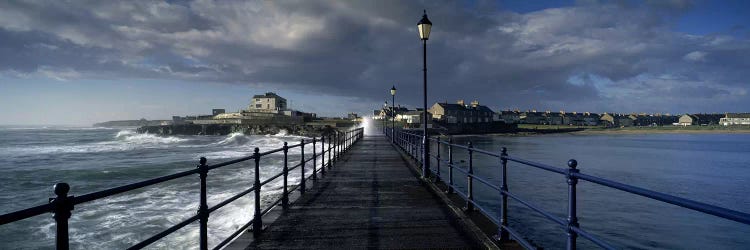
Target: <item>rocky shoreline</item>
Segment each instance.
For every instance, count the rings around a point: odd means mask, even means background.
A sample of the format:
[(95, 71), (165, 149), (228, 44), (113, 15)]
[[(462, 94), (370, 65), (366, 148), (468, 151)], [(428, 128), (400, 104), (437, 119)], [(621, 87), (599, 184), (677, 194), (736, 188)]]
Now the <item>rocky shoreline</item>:
[(193, 124), (182, 124), (178, 125), (160, 125), (142, 126), (136, 129), (136, 133), (145, 133), (163, 135), (227, 135), (233, 133), (241, 133), (249, 135), (258, 135), (277, 134), (284, 131), (288, 134), (303, 136), (319, 136), (333, 133), (337, 128), (329, 126), (295, 125), (262, 125), (240, 124), (207, 124), (203, 125)]

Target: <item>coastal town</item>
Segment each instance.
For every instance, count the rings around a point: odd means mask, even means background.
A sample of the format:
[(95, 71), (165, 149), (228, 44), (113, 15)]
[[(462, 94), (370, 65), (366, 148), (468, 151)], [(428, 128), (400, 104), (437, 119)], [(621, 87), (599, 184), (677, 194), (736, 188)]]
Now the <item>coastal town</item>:
[[(676, 115), (656, 113), (652, 114), (644, 113), (616, 113), (568, 112), (564, 111), (512, 110), (493, 111), (489, 106), (481, 105), (476, 99), (467, 105), (463, 100), (459, 100), (455, 103), (435, 103), (428, 110), (428, 115), (438, 126), (442, 125), (495, 123), (514, 124), (549, 125), (614, 128), (633, 127), (684, 126), (723, 126), (750, 125), (750, 113), (705, 114), (701, 113)], [(418, 108), (413, 110), (401, 106), (391, 107), (386, 105), (381, 109), (372, 111), (374, 119), (383, 120), (394, 120), (400, 123), (405, 127), (417, 127), (421, 124), (422, 110)]]
[[(750, 126), (750, 113), (702, 114), (704, 113), (674, 115), (667, 113), (606, 113), (526, 110), (509, 110), (496, 111), (485, 105), (481, 105), (477, 99), (467, 104), (464, 100), (459, 100), (454, 103), (442, 102), (435, 103), (427, 109), (430, 131), (441, 134), (478, 134), (515, 132), (553, 126), (563, 132), (573, 129), (601, 128), (654, 127), (720, 126), (733, 127)], [(287, 99), (273, 92), (253, 95), (247, 107), (236, 112), (228, 112), (224, 109), (213, 109), (211, 114), (199, 115), (173, 116), (171, 120), (139, 120), (111, 121), (97, 124), (93, 126), (139, 126), (139, 132), (166, 134), (225, 134), (235, 132), (254, 134), (274, 133), (283, 129), (294, 134), (316, 134), (325, 129), (350, 127), (362, 121), (362, 117), (355, 113), (350, 113), (345, 117), (320, 117), (315, 113), (301, 111), (289, 108)], [(386, 102), (382, 108), (372, 112), (372, 119), (381, 121), (384, 126), (395, 126), (408, 129), (421, 127), (423, 117), (423, 108), (412, 109), (402, 106), (390, 106)]]

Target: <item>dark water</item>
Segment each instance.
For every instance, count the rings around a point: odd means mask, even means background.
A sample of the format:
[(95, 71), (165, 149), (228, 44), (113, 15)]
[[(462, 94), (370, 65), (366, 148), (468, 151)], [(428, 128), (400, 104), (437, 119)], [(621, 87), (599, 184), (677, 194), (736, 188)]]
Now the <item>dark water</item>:
[[(504, 145), (512, 156), (565, 168), (570, 158), (578, 160), (580, 171), (584, 173), (743, 212), (750, 213), (750, 134), (651, 134), (647, 135), (554, 135), (519, 137), (455, 137), (453, 142), (464, 143), (471, 141), (477, 148), (498, 152)], [(750, 249), (750, 226), (689, 210), (582, 181), (578, 185), (578, 206), (580, 227), (621, 248), (636, 249)], [(509, 162), (509, 190), (530, 202), (564, 219), (567, 215), (567, 185), (565, 176)], [(563, 249), (566, 237), (563, 229), (517, 202), (511, 201), (509, 211), (510, 224), (535, 243), (549, 249)], [(500, 167), (497, 159), (474, 155), (475, 173), (486, 176), (499, 186)], [(496, 213), (499, 202), (496, 192), (475, 181), (475, 194), (478, 200)], [(455, 170), (455, 182), (465, 187), (465, 177)], [(579, 236), (579, 246), (585, 248), (597, 247)], [(454, 156), (456, 161), (467, 158), (465, 151), (457, 150)], [(447, 170), (443, 165), (442, 176), (447, 176)]]
[[(70, 182), (72, 195), (79, 195), (196, 168), (199, 157), (206, 156), (210, 164), (250, 155), (256, 146), (261, 148), (261, 152), (281, 147), (285, 141), (295, 145), (302, 137), (284, 135), (250, 136), (235, 134), (224, 136), (162, 136), (135, 134), (132, 129), (53, 127), (0, 127), (0, 214), (45, 203), (49, 197), (53, 197), (52, 184), (59, 182)], [(71, 247), (77, 249), (122, 249), (133, 245), (195, 214), (198, 206), (198, 176), (179, 179), (76, 206), (70, 221)], [(0, 226), (0, 249), (54, 249), (55, 228), (51, 213)], [(208, 177), (209, 207), (252, 186), (253, 168), (250, 162), (212, 170)], [(248, 195), (212, 213), (209, 220), (209, 247), (214, 246), (250, 219), (253, 214), (253, 201)], [(198, 230), (196, 222), (155, 243), (152, 247), (162, 249), (186, 249), (197, 248)], [(281, 172), (282, 157), (280, 153), (264, 157), (261, 162), (261, 180)], [(279, 197), (281, 186), (280, 182), (272, 182), (263, 187), (262, 202), (270, 202)], [(298, 164), (300, 149), (290, 149), (290, 164)], [(301, 176), (295, 171), (290, 174), (289, 181), (296, 184)], [(306, 147), (308, 158), (313, 148)]]

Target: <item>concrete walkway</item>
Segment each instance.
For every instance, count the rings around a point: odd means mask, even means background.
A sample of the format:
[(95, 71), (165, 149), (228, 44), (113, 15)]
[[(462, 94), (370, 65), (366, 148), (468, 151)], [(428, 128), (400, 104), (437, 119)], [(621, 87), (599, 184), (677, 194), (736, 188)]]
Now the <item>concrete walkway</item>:
[(267, 227), (261, 236), (253, 241), (246, 249), (268, 249), (309, 248), (326, 249), (396, 248), (475, 248), (479, 247), (465, 231), (460, 223), (441, 200), (419, 181), (418, 177), (412, 172), (400, 155), (383, 136), (368, 136), (356, 145), (337, 162), (334, 167), (300, 198), (290, 205), (289, 209)]

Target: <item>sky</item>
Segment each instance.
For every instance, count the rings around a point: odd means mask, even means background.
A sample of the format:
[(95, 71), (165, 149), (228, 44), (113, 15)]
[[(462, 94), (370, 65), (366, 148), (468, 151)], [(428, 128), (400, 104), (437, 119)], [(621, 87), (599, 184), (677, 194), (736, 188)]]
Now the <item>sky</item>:
[(0, 1), (0, 124), (44, 124), (89, 125), (100, 121), (128, 119), (169, 119), (174, 115), (210, 114), (213, 107), (236, 111), (247, 107), (253, 95), (272, 91), (288, 99), (292, 108), (325, 116), (343, 116), (351, 112), (367, 115), (391, 99), (389, 88), (397, 87), (396, 104), (414, 108), (422, 105), (422, 43), (415, 28), (425, 8), (434, 28), (427, 43), (428, 103), (477, 100), (496, 111), (505, 109), (625, 113), (699, 113), (750, 112), (750, 1), (631, 0), (617, 1), (465, 1), (443, 0), (408, 1), (392, 0), (370, 1), (231, 1)]

